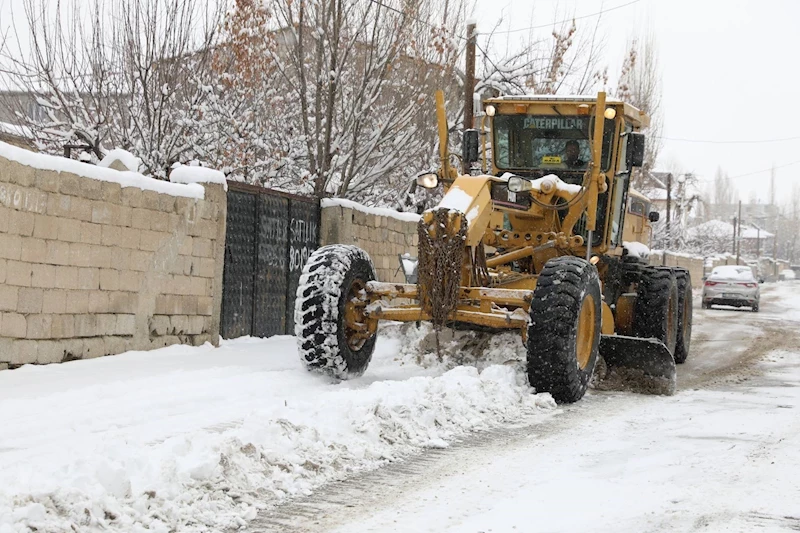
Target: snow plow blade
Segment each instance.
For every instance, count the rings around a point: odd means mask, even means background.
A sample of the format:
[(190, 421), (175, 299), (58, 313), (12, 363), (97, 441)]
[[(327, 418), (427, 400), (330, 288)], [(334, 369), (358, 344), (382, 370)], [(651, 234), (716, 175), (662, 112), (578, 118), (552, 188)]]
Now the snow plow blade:
[(673, 356), (662, 342), (653, 339), (616, 335), (601, 335), (599, 350), (606, 364), (606, 374), (598, 388), (609, 390), (623, 390), (647, 394), (670, 395), (675, 394), (676, 384), (676, 366)]

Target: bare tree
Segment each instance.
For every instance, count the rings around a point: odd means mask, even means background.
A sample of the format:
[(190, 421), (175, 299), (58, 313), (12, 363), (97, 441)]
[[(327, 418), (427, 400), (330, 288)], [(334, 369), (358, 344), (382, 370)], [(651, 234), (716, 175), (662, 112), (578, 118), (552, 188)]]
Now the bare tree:
[(729, 205), (734, 203), (737, 195), (727, 173), (723, 171), (721, 167), (718, 167), (715, 174), (713, 188), (713, 200), (715, 204), (724, 205)]
[(646, 176), (653, 170), (662, 146), (661, 136), (663, 128), (661, 73), (659, 65), (658, 52), (655, 34), (649, 30), (644, 36), (636, 36), (629, 40), (625, 57), (617, 86), (611, 93), (650, 115), (650, 124), (647, 130), (645, 161), (641, 168), (633, 174), (632, 183), (634, 187), (643, 187)]
[(195, 158), (195, 132), (201, 122), (197, 121), (210, 92), (203, 79), (210, 66), (210, 59), (222, 11), (200, 0), (125, 0), (111, 4), (96, 0), (91, 4), (52, 2), (48, 0), (23, 0), (31, 50), (7, 50), (2, 57), (2, 68), (15, 86), (26, 92), (44, 111), (44, 117), (32, 116), (20, 107), (12, 110), (20, 121), (32, 131), (39, 149), (60, 154), (64, 145), (79, 144), (99, 159), (110, 146), (131, 149), (141, 158), (146, 169), (155, 176), (165, 177), (171, 163)]
[(498, 29), (500, 23), (488, 34), (484, 51), (481, 80), (475, 92), (493, 92), (497, 94), (556, 94), (560, 92), (583, 94), (606, 83), (606, 70), (600, 66), (603, 44), (599, 34), (600, 17), (592, 28), (579, 30), (574, 20), (563, 22), (554, 26), (547, 38), (540, 37), (531, 32), (521, 40), (518, 48), (496, 58), (489, 57), (488, 53), (495, 37), (503, 32)]
[(393, 185), (391, 180), (408, 175), (406, 165), (428, 150), (434, 139), (424, 133), (434, 131), (432, 96), (436, 87), (453, 88), (454, 69), (461, 47), (455, 33), (461, 30), (466, 13), (465, 1), (453, 1), (442, 4), (429, 0), (410, 0), (402, 2), (373, 2), (365, 0), (311, 0), (299, 3), (288, 0), (272, 0), (266, 3), (274, 14), (276, 27), (281, 29), (284, 46), (276, 49), (270, 58), (277, 66), (288, 96), (298, 106), (297, 135), (303, 140), (307, 175), (317, 196), (331, 195), (366, 198), (378, 189)]

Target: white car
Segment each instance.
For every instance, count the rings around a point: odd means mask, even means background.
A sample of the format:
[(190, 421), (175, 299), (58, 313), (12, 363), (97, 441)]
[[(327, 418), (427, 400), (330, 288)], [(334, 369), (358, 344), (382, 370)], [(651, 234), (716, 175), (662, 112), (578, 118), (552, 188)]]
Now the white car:
[(747, 306), (751, 308), (753, 312), (759, 312), (760, 292), (759, 283), (754, 276), (751, 268), (747, 266), (727, 265), (715, 267), (704, 282), (702, 297), (702, 307), (710, 309), (714, 304), (727, 305), (738, 307)]
[(779, 274), (779, 279), (783, 281), (788, 281), (797, 279), (794, 271), (790, 269), (783, 269)]

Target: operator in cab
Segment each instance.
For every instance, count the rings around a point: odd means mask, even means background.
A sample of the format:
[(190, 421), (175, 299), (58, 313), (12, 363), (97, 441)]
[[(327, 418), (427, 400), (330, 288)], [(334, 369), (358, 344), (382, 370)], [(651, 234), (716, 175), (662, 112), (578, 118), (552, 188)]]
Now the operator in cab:
[(580, 149), (578, 141), (573, 139), (566, 142), (565, 149), (564, 164), (570, 169), (577, 169), (584, 170), (587, 163), (580, 158)]

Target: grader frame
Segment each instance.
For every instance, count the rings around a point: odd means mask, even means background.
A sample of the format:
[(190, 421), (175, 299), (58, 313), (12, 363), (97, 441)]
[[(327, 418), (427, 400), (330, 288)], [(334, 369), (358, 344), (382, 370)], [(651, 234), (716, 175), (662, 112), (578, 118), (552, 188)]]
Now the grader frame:
[[(691, 288), (687, 272), (650, 268), (625, 254), (622, 239), (631, 169), (642, 164), (644, 140), (638, 130), (648, 124), (648, 116), (621, 101), (608, 101), (602, 92), (595, 97), (505, 97), (487, 100), (481, 130), (484, 137), (481, 175), (460, 174), (450, 162), (444, 100), (441, 90), (436, 96), (440, 149), (439, 171), (418, 175), (417, 184), (431, 188), (442, 182), (446, 191), (439, 205), (423, 213), (419, 225), (420, 242), (419, 279), (416, 284), (376, 282), (367, 254), (353, 247), (322, 248), (306, 267), (297, 298), (296, 321), (301, 353), (308, 367), (330, 371), (339, 378), (362, 374), (370, 359), (380, 320), (407, 322), (432, 321), (437, 329), (446, 323), (494, 331), (518, 330), (528, 348), (528, 373), (532, 386), (552, 392), (558, 401), (575, 401), (583, 395), (600, 351), (608, 366), (629, 378), (634, 374), (667, 384), (659, 392), (674, 392), (676, 358), (685, 357), (691, 332)], [(557, 155), (538, 156), (533, 167), (527, 151), (514, 149), (533, 135), (546, 140), (550, 130), (526, 131), (552, 124), (577, 131), (589, 154), (587, 162), (563, 160)], [(325, 276), (343, 277), (337, 313), (317, 312), (326, 295), (308, 285)], [(498, 139), (497, 120), (521, 120), (527, 129), (509, 130), (507, 139)], [(467, 163), (477, 162), (477, 134), (465, 133)], [(492, 157), (488, 156), (486, 137), (493, 132)], [(644, 324), (652, 308), (657, 324)], [(552, 313), (545, 301), (550, 297), (555, 302)], [(347, 274), (348, 268), (362, 274)]]
[[(544, 220), (527, 231), (500, 229), (491, 225), (492, 215), (507, 212), (517, 215), (520, 210), (497, 205), (490, 197), (489, 183), (508, 184), (508, 179), (491, 175), (458, 175), (455, 167), (449, 164), (450, 155), (446, 151), (448, 144), (443, 95), (437, 92), (437, 111), (440, 139), (440, 168), (437, 176), (449, 189), (439, 207), (450, 207), (459, 201), (450, 197), (457, 195), (469, 200), (450, 213), (475, 213), (468, 217), (466, 248), (473, 251), (477, 246), (501, 247), (507, 251), (485, 259), (482, 267), (493, 270), (491, 287), (476, 286), (474, 273), (476, 258), (468, 253), (463, 265), (461, 278), (469, 282), (459, 289), (458, 304), (451, 317), (452, 321), (496, 329), (520, 330), (522, 337), (526, 339), (528, 322), (527, 314), (537, 279), (536, 274), (522, 275), (513, 272), (507, 265), (531, 257), (539, 270), (548, 259), (561, 255), (590, 256), (592, 252), (603, 255), (611, 247), (607, 235), (599, 246), (587, 245), (583, 237), (573, 234), (574, 227), (584, 212), (588, 212), (587, 229), (595, 232), (598, 195), (609, 188), (607, 175), (600, 169), (601, 142), (594, 142), (592, 146), (593, 163), (588, 174), (588, 190), (560, 186), (556, 180), (542, 180), (538, 189), (529, 191), (537, 200), (526, 213), (529, 217)], [(350, 317), (353, 329), (374, 334), (379, 319), (405, 322), (428, 321), (433, 317), (419, 304), (419, 288), (417, 284), (401, 284), (372, 281), (368, 283), (364, 315)], [(532, 100), (511, 101), (504, 99), (486, 103), (498, 107), (497, 112), (508, 112), (513, 108), (515, 112), (526, 112), (542, 105), (542, 101)], [(633, 107), (621, 102), (614, 102), (611, 108), (634, 124), (635, 130), (647, 124), (649, 119)], [(553, 231), (554, 217), (540, 205), (551, 205), (555, 198), (573, 204), (560, 226), (560, 231)], [(600, 93), (595, 102), (594, 139), (602, 138), (606, 107), (605, 93)], [(610, 335), (615, 331), (614, 317), (608, 304), (603, 302), (602, 333)], [(552, 107), (553, 103), (573, 107), (588, 106), (589, 98), (577, 100), (544, 100), (544, 106)], [(457, 217), (453, 217), (448, 229), (452, 234), (459, 229)], [(423, 224), (431, 224), (433, 209), (423, 214)], [(625, 327), (632, 314), (625, 313), (620, 327)], [(416, 303), (390, 304), (397, 300), (416, 300)]]

